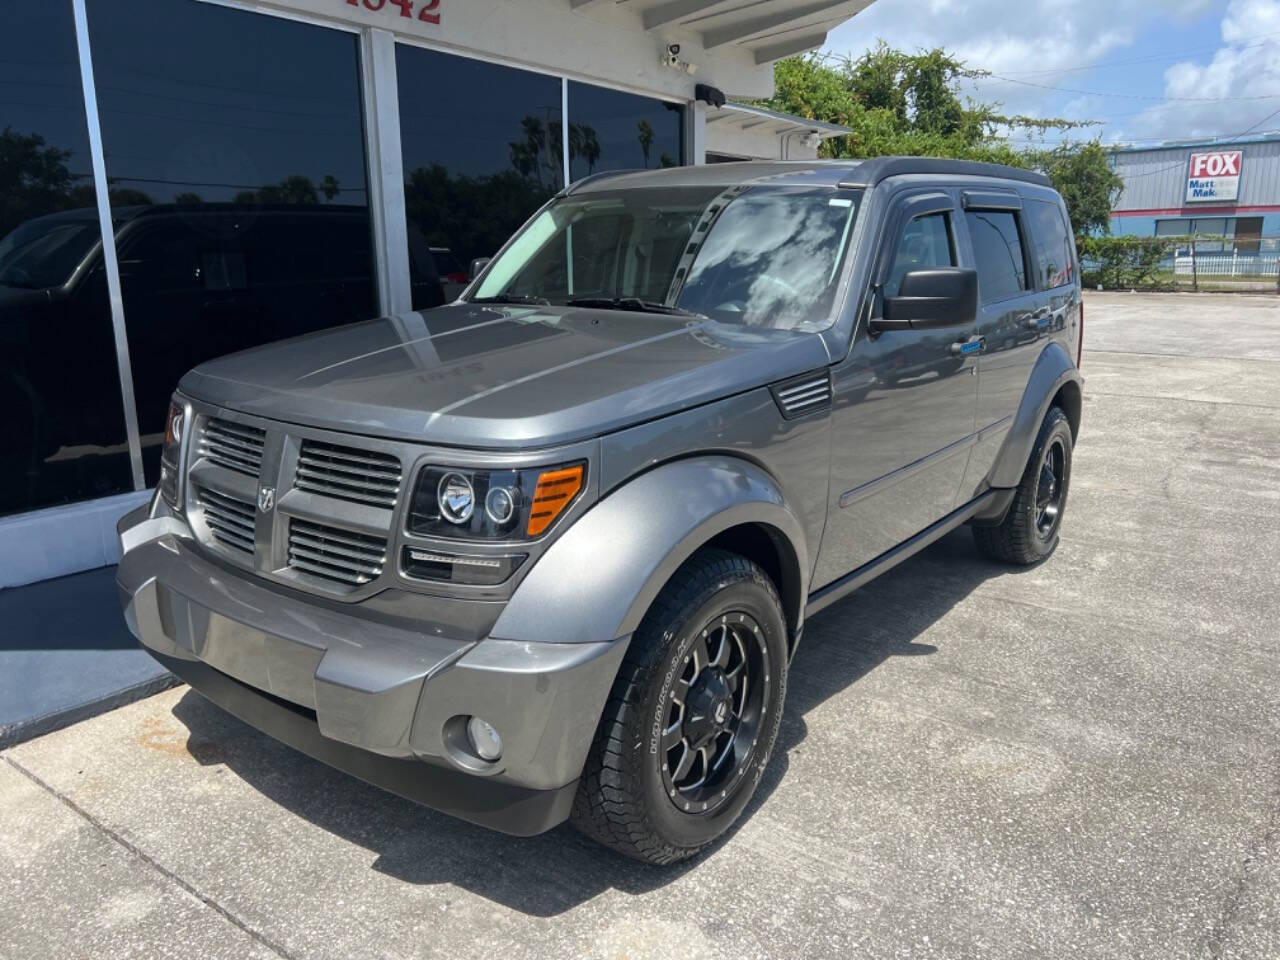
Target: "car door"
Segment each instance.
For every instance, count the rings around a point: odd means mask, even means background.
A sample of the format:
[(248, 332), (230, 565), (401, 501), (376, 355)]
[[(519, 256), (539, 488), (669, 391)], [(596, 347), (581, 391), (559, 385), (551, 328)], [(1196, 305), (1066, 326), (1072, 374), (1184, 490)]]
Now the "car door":
[(978, 363), (977, 436), (964, 480), (964, 493), (970, 498), (980, 491), (1016, 414), (1033, 366), (1046, 338), (1053, 333), (1054, 319), (1047, 292), (1036, 289), (1029, 234), (1021, 196), (1013, 191), (963, 191), (964, 228), (979, 276), (979, 334), (986, 344)]
[(814, 581), (816, 589), (867, 563), (944, 516), (955, 507), (974, 429), (976, 397), (975, 354), (952, 349), (976, 337), (976, 318), (954, 326), (924, 330), (869, 331), (868, 321), (882, 316), (884, 296), (893, 296), (908, 270), (939, 266), (969, 266), (958, 242), (956, 197), (945, 191), (917, 191), (898, 197), (890, 209), (871, 289), (848, 358), (833, 370), (831, 489), (827, 523)]

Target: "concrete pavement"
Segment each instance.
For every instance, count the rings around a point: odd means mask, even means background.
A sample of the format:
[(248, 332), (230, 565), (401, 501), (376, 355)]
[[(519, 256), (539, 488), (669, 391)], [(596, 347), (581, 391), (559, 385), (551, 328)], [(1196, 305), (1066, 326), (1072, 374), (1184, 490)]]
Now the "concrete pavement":
[(445, 958), (854, 957), (1274, 958), (1280, 956), (1280, 352), (1280, 301), (1272, 297), (1090, 295), (1088, 302), (1085, 411), (1062, 547), (1045, 565), (1017, 573), (980, 560), (962, 530), (811, 621), (792, 675), (780, 746), (745, 823), (705, 858), (671, 871), (623, 861), (563, 829), (529, 840), (508, 839), (410, 805), (301, 757), (231, 719), (183, 687), (5, 751), (0, 766), (0, 956), (437, 957)]

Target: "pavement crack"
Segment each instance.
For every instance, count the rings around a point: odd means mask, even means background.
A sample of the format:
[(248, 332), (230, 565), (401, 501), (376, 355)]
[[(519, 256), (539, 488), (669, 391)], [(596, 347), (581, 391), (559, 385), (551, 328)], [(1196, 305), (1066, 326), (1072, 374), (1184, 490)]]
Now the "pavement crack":
[(49, 794), (112, 841), (143, 862), (169, 881), (175, 884), (250, 937), (284, 960), (302, 960), (282, 946), (238, 917), (228, 909), (171, 870), (161, 864), (134, 844), (79, 805), (69, 797), (20, 764), (5, 752), (0, 757), (13, 769)]
[(1260, 857), (1274, 845), (1280, 831), (1280, 785), (1271, 792), (1271, 811), (1264, 829), (1250, 844), (1236, 876), (1231, 882), (1213, 926), (1207, 936), (1206, 945), (1207, 956), (1215, 960), (1219, 960), (1223, 955), (1226, 940), (1242, 904)]

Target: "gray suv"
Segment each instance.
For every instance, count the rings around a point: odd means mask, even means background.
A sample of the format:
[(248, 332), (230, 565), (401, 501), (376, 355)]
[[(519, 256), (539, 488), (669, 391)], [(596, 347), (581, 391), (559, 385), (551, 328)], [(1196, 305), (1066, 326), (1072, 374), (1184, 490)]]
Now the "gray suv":
[(889, 158), (859, 162), (730, 164), (588, 178), (559, 194), (520, 230), (451, 305), (318, 332), (202, 364), (182, 378), (168, 417), (159, 487), (151, 503), (121, 520), (119, 582), (128, 625), (160, 662), (225, 710), (307, 754), (405, 797), (509, 834), (533, 835), (565, 821), (630, 857), (670, 864), (710, 845), (742, 812), (766, 768), (783, 712), (788, 672), (807, 618), (961, 524), (971, 525), (980, 552), (1018, 565), (1041, 561), (1057, 546), (1081, 414), (1079, 269), (1063, 202), (1041, 176), (1003, 167), (941, 160)]

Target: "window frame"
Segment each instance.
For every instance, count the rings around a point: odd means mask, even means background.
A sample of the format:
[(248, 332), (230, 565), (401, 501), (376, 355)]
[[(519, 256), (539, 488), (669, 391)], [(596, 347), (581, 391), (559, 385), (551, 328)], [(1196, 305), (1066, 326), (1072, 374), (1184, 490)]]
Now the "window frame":
[[(1017, 207), (978, 205), (966, 206), (964, 210), (969, 243), (973, 256), (974, 268), (978, 275), (979, 303), (981, 307), (1010, 301), (1044, 289), (1039, 285), (1038, 262), (1031, 251), (1029, 234), (1023, 219), (1023, 208), (1020, 202)], [(1009, 294), (990, 299), (984, 297), (981, 267), (973, 234), (968, 222), (969, 214), (994, 213), (1007, 214), (1012, 217), (1018, 234), (1023, 266), (1023, 284), (1020, 289)], [(1037, 264), (1033, 270), (1032, 263)]]

